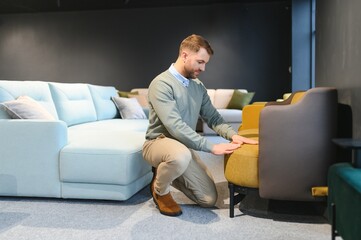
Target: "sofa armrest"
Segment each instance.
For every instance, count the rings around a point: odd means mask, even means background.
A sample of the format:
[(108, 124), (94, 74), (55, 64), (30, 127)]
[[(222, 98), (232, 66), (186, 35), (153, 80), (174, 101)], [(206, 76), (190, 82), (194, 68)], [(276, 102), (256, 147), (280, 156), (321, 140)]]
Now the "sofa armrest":
[(256, 102), (256, 103), (249, 105), (247, 105), (243, 108), (242, 113), (242, 122), (238, 130), (239, 131), (249, 129), (258, 129), (259, 127), (259, 118), (261, 110), (265, 107), (266, 102)]
[(68, 139), (66, 123), (62, 121), (34, 120), (0, 120), (0, 150), (1, 154), (0, 163), (0, 195), (27, 196), (60, 197), (59, 164), (59, 152), (67, 143)]

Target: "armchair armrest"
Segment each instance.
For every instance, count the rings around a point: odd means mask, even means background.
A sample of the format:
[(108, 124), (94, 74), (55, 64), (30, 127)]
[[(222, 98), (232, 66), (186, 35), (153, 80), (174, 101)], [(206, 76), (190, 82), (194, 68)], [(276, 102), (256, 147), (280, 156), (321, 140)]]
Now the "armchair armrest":
[(0, 120), (0, 150), (1, 154), (0, 163), (0, 195), (23, 196), (33, 196), (56, 197), (60, 197), (59, 164), (59, 152), (64, 147), (68, 140), (67, 129), (66, 123), (62, 121), (34, 120)]

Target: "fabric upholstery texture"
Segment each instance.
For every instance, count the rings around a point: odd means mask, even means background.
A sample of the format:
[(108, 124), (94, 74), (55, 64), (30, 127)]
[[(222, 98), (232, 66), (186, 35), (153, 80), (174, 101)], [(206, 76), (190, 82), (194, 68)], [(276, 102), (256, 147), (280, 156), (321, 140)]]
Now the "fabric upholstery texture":
[(126, 185), (136, 180), (139, 175), (144, 175), (149, 171), (149, 167), (145, 165), (142, 156), (142, 147), (145, 137), (145, 132), (125, 131), (115, 131), (112, 129), (106, 128), (101, 131), (93, 130), (82, 131), (69, 129), (69, 144), (64, 147), (60, 154), (60, 179), (64, 182), (76, 182), (104, 184), (111, 184)]
[[(245, 144), (236, 150), (231, 154), (225, 156), (225, 161), (224, 163), (225, 169), (224, 169), (226, 180), (240, 186), (245, 186), (254, 188), (258, 188), (259, 184), (258, 175), (258, 158), (259, 154), (258, 145)], [(247, 130), (239, 131), (239, 135), (249, 138), (253, 139), (258, 140), (258, 129), (249, 129)]]
[[(308, 90), (304, 93), (293, 94), (298, 99), (290, 100), (290, 104), (276, 103), (271, 105), (267, 103), (253, 104), (244, 107), (242, 124), (239, 129), (239, 134), (246, 136), (255, 129), (259, 129), (259, 145), (252, 146), (258, 150), (258, 164), (253, 165), (259, 169), (248, 168), (251, 173), (258, 176), (258, 186), (253, 182), (249, 183), (247, 178), (251, 178), (240, 169), (236, 170), (232, 168), (247, 168), (238, 164), (227, 166), (236, 162), (249, 161), (249, 154), (243, 146), (225, 158), (225, 177), (230, 182), (243, 187), (258, 187), (260, 196), (267, 199), (307, 201), (319, 201), (320, 199), (312, 196), (312, 187), (327, 186), (327, 168), (335, 162), (335, 147), (330, 140), (336, 136), (337, 122), (337, 91), (333, 88), (320, 87)], [(255, 158), (255, 152), (252, 157)]]
[(137, 180), (133, 181), (127, 185), (101, 184), (80, 183), (74, 182), (61, 182), (62, 198), (91, 199), (95, 199), (120, 200), (126, 200), (133, 196), (133, 195), (141, 190), (145, 186), (149, 184), (152, 174), (148, 173), (148, 174), (142, 176), (138, 176)]
[(87, 84), (77, 83), (49, 83), (49, 87), (58, 113), (59, 119), (65, 121), (69, 126), (73, 125), (97, 120), (97, 116), (92, 97)]
[(33, 99), (27, 96), (21, 96), (14, 100), (8, 101), (1, 103), (5, 108), (9, 115), (14, 119), (40, 119), (55, 120), (54, 116), (49, 113), (43, 106)]
[(7, 196), (32, 196), (55, 197), (61, 197), (61, 192), (59, 180), (59, 160), (58, 158), (60, 150), (67, 144), (67, 125), (62, 121), (53, 121), (29, 119), (25, 120), (2, 120), (0, 126), (0, 148), (1, 152), (0, 165), (0, 194)]
[(148, 120), (118, 119), (109, 119), (100, 121), (92, 122), (76, 125), (69, 127), (69, 144), (64, 147), (60, 155), (60, 178), (62, 182), (62, 191), (63, 197), (70, 198), (74, 197), (79, 198), (112, 199), (116, 200), (123, 199), (127, 199), (147, 184), (149, 183), (151, 177), (150, 166), (144, 162), (141, 151), (143, 143), (145, 140), (145, 134), (148, 124)]
[(107, 86), (88, 85), (91, 95), (93, 99), (94, 105), (96, 112), (97, 116), (97, 120), (101, 120), (110, 119), (117, 117), (118, 113), (117, 109), (113, 102), (111, 98), (114, 96), (117, 96), (117, 91), (114, 87), (108, 86)]
[(127, 91), (122, 91), (118, 90), (117, 92), (119, 97), (121, 97), (128, 98), (129, 96), (129, 94), (132, 94), (135, 95), (139, 93), (136, 91), (131, 91), (133, 92)]
[[(40, 81), (12, 81), (0, 80), (0, 102), (2, 102), (14, 100), (21, 96), (26, 96), (30, 97), (36, 101), (46, 109), (50, 114), (54, 116), (55, 119), (58, 119), (58, 117), (54, 103), (51, 94), (48, 83)], [(6, 111), (4, 107), (0, 107), (0, 119), (9, 119), (11, 118)]]
[[(333, 219), (333, 214), (335, 214), (336, 229), (339, 235), (345, 240), (359, 239), (361, 235), (361, 229), (359, 225), (361, 221), (361, 168), (356, 168), (349, 163), (337, 163), (330, 167), (328, 174), (328, 180), (329, 192), (328, 201), (329, 219)], [(335, 212), (332, 211), (332, 204), (335, 204)]]
[(291, 99), (291, 103), (293, 104), (299, 102), (303, 97), (305, 93), (306, 92), (302, 92), (302, 91), (300, 92), (296, 92), (292, 98)]
[[(235, 119), (242, 119), (243, 112), (238, 109), (218, 109), (218, 111), (222, 116), (224, 120), (228, 123), (235, 123)], [(236, 131), (239, 123), (235, 129)]]
[(148, 126), (148, 119), (120, 119), (118, 110), (111, 97), (117, 96), (117, 90), (113, 87), (92, 85), (80, 83), (61, 83), (34, 81), (6, 81), (0, 80), (0, 103), (14, 101), (21, 96), (26, 96), (33, 99), (32, 103), (37, 103), (44, 108), (54, 117), (50, 120), (46, 119), (11, 119), (4, 106), (0, 104), (0, 150), (1, 154), (0, 163), (0, 196), (20, 196), (122, 200), (126, 200), (150, 183), (152, 175), (150, 166), (143, 160), (141, 152), (145, 137), (145, 133)]
[(265, 107), (266, 102), (261, 102), (263, 103), (254, 103), (250, 105), (245, 106), (242, 111), (242, 122), (240, 126), (239, 127), (239, 132), (240, 130), (251, 129), (258, 129), (259, 127), (259, 118), (261, 110)]

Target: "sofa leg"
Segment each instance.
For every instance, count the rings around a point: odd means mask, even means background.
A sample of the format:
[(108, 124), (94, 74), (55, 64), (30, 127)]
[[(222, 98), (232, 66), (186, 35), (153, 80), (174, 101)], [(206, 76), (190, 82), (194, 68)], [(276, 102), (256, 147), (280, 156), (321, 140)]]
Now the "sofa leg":
[(230, 213), (230, 218), (233, 218), (234, 216), (234, 206), (241, 202), (245, 195), (243, 194), (237, 193), (235, 196), (237, 186), (231, 183), (228, 183), (230, 199), (229, 209)]
[(331, 231), (332, 231), (331, 235), (331, 239), (334, 240), (336, 239), (336, 236), (338, 236), (336, 228), (336, 207), (334, 203), (331, 203), (331, 207), (332, 219), (332, 226)]

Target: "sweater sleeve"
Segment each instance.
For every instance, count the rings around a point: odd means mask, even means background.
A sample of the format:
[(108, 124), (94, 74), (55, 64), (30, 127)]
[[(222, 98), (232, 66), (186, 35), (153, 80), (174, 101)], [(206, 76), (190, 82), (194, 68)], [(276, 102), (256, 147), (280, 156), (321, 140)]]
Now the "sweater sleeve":
[(207, 140), (207, 139), (200, 135), (185, 122), (182, 118), (180, 113), (178, 109), (177, 103), (174, 98), (174, 91), (173, 86), (164, 81), (155, 81), (150, 85), (148, 93), (149, 101), (151, 106), (154, 110), (152, 115), (150, 115), (150, 124), (157, 125), (154, 121), (161, 121), (158, 123), (158, 133), (162, 132), (161, 133), (168, 137), (171, 137), (178, 140), (191, 149), (203, 151), (207, 152), (211, 152), (214, 144)]
[(216, 109), (211, 102), (211, 101), (208, 95), (205, 95), (203, 99), (202, 105), (200, 113), (201, 118), (206, 122), (208, 126), (212, 129), (218, 134), (224, 138), (228, 140), (231, 140), (232, 136), (239, 134), (228, 124), (226, 124), (223, 118)]

